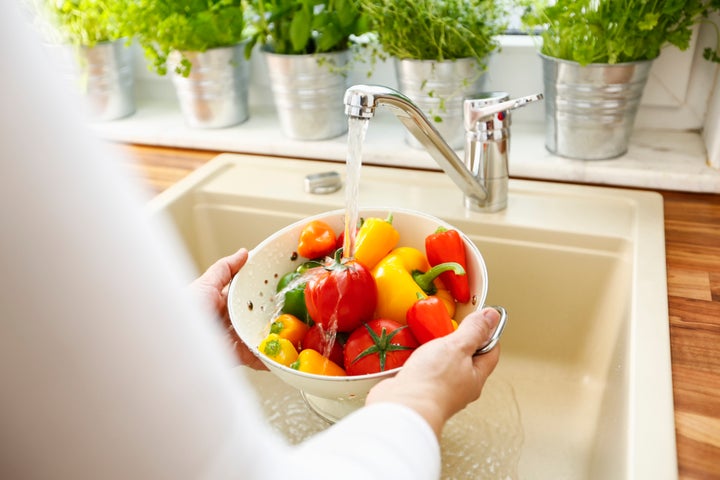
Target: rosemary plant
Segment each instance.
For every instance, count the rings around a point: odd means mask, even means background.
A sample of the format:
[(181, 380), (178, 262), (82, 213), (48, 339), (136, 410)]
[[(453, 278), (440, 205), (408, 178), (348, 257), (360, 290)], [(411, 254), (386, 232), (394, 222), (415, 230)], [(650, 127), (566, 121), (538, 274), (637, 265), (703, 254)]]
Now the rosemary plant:
[(371, 20), (371, 29), (377, 34), (378, 42), (386, 54), (402, 59), (431, 60), (440, 61), (471, 57), (476, 59), (481, 66), (485, 66), (489, 55), (500, 47), (496, 37), (504, 32), (507, 26), (507, 8), (502, 0), (359, 0), (361, 9)]

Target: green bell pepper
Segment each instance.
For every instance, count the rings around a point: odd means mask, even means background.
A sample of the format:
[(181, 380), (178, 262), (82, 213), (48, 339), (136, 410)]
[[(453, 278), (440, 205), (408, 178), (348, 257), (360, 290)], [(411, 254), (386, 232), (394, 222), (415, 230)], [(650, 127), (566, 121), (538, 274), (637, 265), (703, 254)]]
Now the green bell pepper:
[[(307, 311), (304, 289), (305, 291), (306, 282), (299, 282), (285, 292), (283, 306), (280, 313), (287, 313), (295, 316), (312, 327), (314, 323)], [(295, 270), (287, 273), (281, 277), (276, 289), (278, 293), (286, 289), (290, 283), (301, 277), (306, 270), (319, 266), (317, 262), (310, 261), (302, 264)]]

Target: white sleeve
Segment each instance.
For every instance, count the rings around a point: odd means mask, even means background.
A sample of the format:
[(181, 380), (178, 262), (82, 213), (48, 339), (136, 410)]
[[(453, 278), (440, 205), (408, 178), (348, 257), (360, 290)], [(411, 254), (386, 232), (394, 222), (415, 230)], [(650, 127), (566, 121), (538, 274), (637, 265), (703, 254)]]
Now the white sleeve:
[[(398, 404), (385, 403), (370, 405), (352, 414), (331, 428), (302, 444), (294, 454), (304, 459), (317, 452), (322, 452), (320, 461), (330, 467), (328, 471), (335, 472), (335, 476), (330, 475), (326, 478), (343, 478), (343, 480), (362, 480), (383, 478), (412, 480), (421, 479), (437, 479), (440, 474), (440, 454), (437, 438), (427, 422), (417, 412)], [(343, 472), (340, 477), (336, 472)]]
[(399, 472), (394, 478), (438, 478), (440, 450), (425, 421), (411, 411), (390, 404), (366, 409), (299, 447), (288, 446), (263, 420), (251, 389), (231, 372), (231, 361), (210, 316), (182, 292), (195, 274), (172, 229), (151, 223), (143, 213), (145, 198), (113, 158), (84, 128), (77, 107), (44, 64), (39, 42), (31, 35), (13, 2), (0, 2), (0, 44), (13, 47), (0, 49), (0, 99), (0, 349), (0, 478), (105, 479), (268, 479), (268, 472), (284, 472), (285, 478), (321, 478), (312, 471), (326, 463), (344, 466), (341, 478), (390, 478), (384, 472)]

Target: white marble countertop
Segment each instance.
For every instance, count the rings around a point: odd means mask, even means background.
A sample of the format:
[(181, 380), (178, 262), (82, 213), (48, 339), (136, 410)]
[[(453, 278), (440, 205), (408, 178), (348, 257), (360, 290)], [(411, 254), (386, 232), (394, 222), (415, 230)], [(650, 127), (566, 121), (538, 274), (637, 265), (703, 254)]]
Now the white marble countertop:
[[(512, 128), (510, 159), (510, 175), (514, 177), (693, 192), (720, 193), (720, 171), (709, 166), (705, 146), (698, 132), (635, 130), (628, 153), (617, 159), (597, 161), (572, 160), (551, 155), (545, 148), (543, 125), (516, 121)], [(251, 107), (249, 120), (237, 126), (213, 130), (188, 128), (184, 123), (177, 103), (170, 98), (143, 100), (136, 113), (124, 119), (109, 122), (92, 124), (92, 129), (102, 139), (119, 142), (213, 150), (224, 152), (249, 153), (315, 159), (344, 162), (347, 154), (347, 143), (345, 135), (330, 140), (305, 142), (290, 140), (282, 134), (273, 108), (266, 106)], [(440, 169), (426, 151), (409, 147), (405, 142), (405, 129), (389, 112), (381, 112), (371, 121), (363, 149), (363, 162), (368, 164), (401, 166), (430, 169)]]

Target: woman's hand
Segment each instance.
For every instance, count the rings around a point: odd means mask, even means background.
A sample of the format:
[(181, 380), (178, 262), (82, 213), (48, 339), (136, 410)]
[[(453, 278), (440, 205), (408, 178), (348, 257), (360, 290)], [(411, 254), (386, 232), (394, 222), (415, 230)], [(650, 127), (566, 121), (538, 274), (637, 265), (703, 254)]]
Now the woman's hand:
[(499, 358), (499, 345), (485, 355), (472, 356), (476, 350), (487, 343), (499, 321), (500, 315), (495, 309), (486, 308), (481, 311), (470, 314), (461, 322), (457, 330), (450, 334), (424, 344), (414, 351), (401, 370), (396, 376), (378, 383), (370, 392), (366, 400), (367, 404), (386, 401), (400, 403), (413, 409), (426, 419), (439, 438), (444, 425), (453, 415), (478, 398), (486, 380), (495, 368)]
[(221, 321), (229, 343), (240, 363), (259, 370), (267, 369), (262, 363), (247, 347), (239, 338), (231, 324), (227, 307), (227, 299), (229, 283), (237, 272), (244, 266), (248, 257), (248, 251), (242, 248), (233, 254), (219, 259), (191, 284), (191, 288), (200, 299), (208, 305)]

